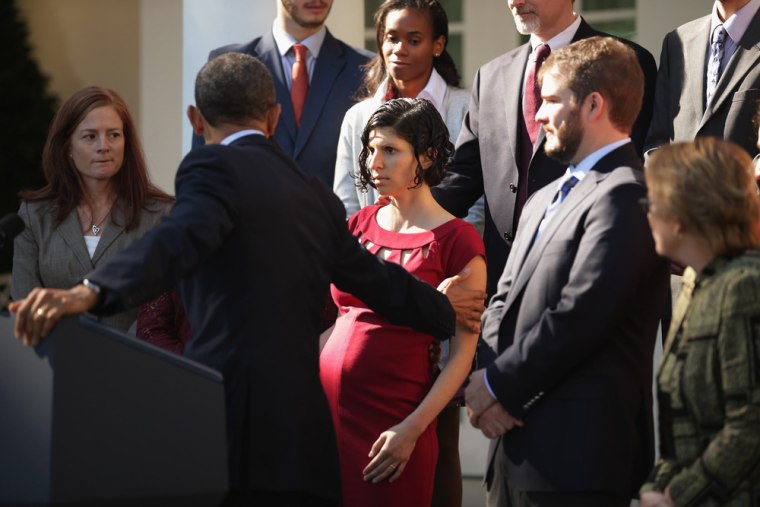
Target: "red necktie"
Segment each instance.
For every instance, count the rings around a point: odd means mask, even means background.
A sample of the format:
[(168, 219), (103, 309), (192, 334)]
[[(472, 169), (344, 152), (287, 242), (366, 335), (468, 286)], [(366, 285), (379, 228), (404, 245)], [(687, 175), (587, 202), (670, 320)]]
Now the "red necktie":
[(542, 102), (536, 78), (540, 67), (549, 55), (551, 51), (547, 44), (542, 44), (536, 47), (534, 61), (529, 63), (522, 102), (524, 122), (520, 137), (520, 161), (518, 167), (518, 182), (513, 227), (517, 225), (523, 207), (528, 197), (528, 174), (534, 148), (541, 126), (534, 118)]
[(523, 99), (523, 111), (526, 127), (530, 137), (531, 143), (535, 145), (541, 125), (535, 121), (535, 116), (542, 103), (540, 92), (537, 81), (537, 74), (541, 66), (549, 55), (551, 51), (550, 47), (546, 44), (541, 44), (535, 48), (535, 60), (528, 68)]
[(307, 47), (302, 44), (295, 44), (292, 46), (295, 56), (295, 61), (292, 68), (291, 97), (296, 123), (300, 128), (300, 121), (309, 86), (306, 57), (307, 55)]

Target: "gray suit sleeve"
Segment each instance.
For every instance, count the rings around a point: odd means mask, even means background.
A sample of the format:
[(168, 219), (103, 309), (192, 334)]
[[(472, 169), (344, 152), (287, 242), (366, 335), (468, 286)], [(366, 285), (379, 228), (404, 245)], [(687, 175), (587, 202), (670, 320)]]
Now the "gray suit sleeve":
[(18, 213), (24, 222), (26, 228), (15, 238), (12, 271), (12, 278), (11, 295), (14, 300), (24, 299), (33, 288), (42, 286), (39, 270), (39, 247), (33, 233), (34, 224), (30, 223), (32, 219), (30, 215), (28, 203), (22, 202)]

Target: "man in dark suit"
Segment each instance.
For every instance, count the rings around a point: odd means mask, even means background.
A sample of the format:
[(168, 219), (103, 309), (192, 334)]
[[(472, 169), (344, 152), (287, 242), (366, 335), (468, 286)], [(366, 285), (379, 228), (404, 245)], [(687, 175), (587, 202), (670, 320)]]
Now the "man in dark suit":
[(17, 312), (17, 334), (35, 345), (62, 314), (92, 310), (106, 314), (124, 306), (135, 306), (177, 285), (194, 334), (184, 354), (223, 373), (225, 380), (231, 488), (242, 492), (251, 505), (336, 505), (339, 494), (339, 471), (331, 418), (318, 373), (318, 338), (321, 314), (330, 282), (355, 295), (390, 320), (441, 337), (454, 333), (454, 315), (448, 302), (435, 289), (413, 278), (401, 266), (382, 262), (362, 248), (346, 228), (345, 211), (339, 199), (318, 178), (303, 171), (266, 138), (274, 132), (279, 112), (271, 76), (264, 65), (251, 56), (230, 52), (207, 63), (196, 78), (196, 107), (190, 106), (188, 113), (196, 133), (203, 135), (208, 144), (191, 151), (181, 163), (176, 179), (176, 204), (162, 222), (70, 291), (34, 289), (25, 301), (14, 304), (11, 310)]
[[(332, 0), (277, 0), (277, 15), (271, 31), (247, 43), (229, 45), (211, 51), (209, 59), (228, 52), (242, 52), (258, 58), (268, 67), (274, 79), (277, 101), (283, 108), (274, 136), (280, 147), (306, 171), (319, 177), (325, 184), (332, 187), (340, 127), (345, 113), (355, 102), (355, 97), (361, 86), (363, 75), (362, 66), (371, 58), (371, 53), (350, 46), (332, 36), (324, 24), (332, 4)], [(296, 46), (305, 46), (305, 74), (308, 81), (305, 99), (296, 97), (292, 84), (297, 79)], [(203, 140), (195, 135), (193, 147), (203, 144)]]
[(647, 220), (637, 201), (646, 195), (641, 162), (630, 135), (642, 99), (643, 77), (633, 49), (612, 38), (592, 37), (552, 53), (539, 73), (543, 103), (536, 117), (545, 131), (544, 152), (569, 167), (562, 177), (535, 193), (524, 208), (515, 242), (496, 291), (483, 318), (482, 336), (497, 356), (488, 367), (474, 372), (465, 394), (471, 422), (490, 438), (501, 437), (493, 449), (487, 475), (489, 505), (532, 506), (628, 506), (653, 464), (652, 359), (659, 318), (667, 292), (668, 264), (656, 255)]
[(760, 97), (760, 0), (716, 0), (711, 14), (682, 25), (665, 37), (660, 59), (653, 117), (646, 145), (647, 150), (654, 149), (665, 143), (691, 140), (701, 136), (715, 136), (737, 143), (753, 156), (758, 153), (757, 131), (752, 122), (756, 104)]
[[(541, 59), (537, 57), (547, 49), (555, 51), (574, 41), (600, 34), (573, 11), (573, 0), (508, 0), (519, 32), (531, 35), (530, 42), (510, 51), (481, 67), (473, 83), (471, 102), (456, 144), (456, 153), (447, 178), (433, 190), (435, 198), (449, 211), (458, 216), (464, 216), (475, 201), (485, 193), (486, 206), (484, 236), (488, 261), (488, 294), (493, 294), (513, 242), (522, 206), (531, 194), (562, 174), (567, 166), (547, 157), (544, 151), (545, 136), (532, 117), (540, 104), (540, 96), (531, 81), (531, 70), (540, 67)], [(650, 122), (656, 75), (656, 65), (651, 54), (636, 44), (624, 41), (634, 48), (645, 77), (644, 102), (631, 134), (639, 154)], [(531, 108), (525, 97), (536, 97)]]

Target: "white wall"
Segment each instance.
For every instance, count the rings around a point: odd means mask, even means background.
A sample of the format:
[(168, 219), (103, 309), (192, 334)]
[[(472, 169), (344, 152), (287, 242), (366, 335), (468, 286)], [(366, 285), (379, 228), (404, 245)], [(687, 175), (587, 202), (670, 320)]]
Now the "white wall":
[(638, 0), (637, 20), (638, 42), (652, 53), (659, 64), (662, 41), (666, 34), (687, 21), (709, 14), (713, 4), (713, 0)]

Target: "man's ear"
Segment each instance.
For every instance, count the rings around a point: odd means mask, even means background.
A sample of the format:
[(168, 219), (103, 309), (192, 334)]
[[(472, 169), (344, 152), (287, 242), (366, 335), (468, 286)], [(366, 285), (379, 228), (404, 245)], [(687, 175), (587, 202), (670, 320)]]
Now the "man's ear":
[(281, 105), (278, 103), (274, 103), (269, 109), (266, 114), (265, 122), (266, 129), (264, 132), (267, 138), (273, 136), (281, 113)]
[(605, 110), (606, 104), (603, 96), (599, 92), (595, 91), (587, 96), (584, 102), (585, 112), (589, 121), (597, 121)]
[(189, 105), (187, 111), (187, 116), (189, 120), (195, 134), (201, 136), (203, 136), (205, 128), (204, 125), (204, 119), (200, 111), (197, 107), (193, 105)]

